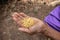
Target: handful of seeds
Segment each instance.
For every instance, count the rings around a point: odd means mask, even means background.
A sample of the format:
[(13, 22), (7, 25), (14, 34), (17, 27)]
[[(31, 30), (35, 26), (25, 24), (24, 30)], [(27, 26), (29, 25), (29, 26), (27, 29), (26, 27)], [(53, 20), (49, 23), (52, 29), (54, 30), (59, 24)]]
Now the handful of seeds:
[(34, 25), (35, 22), (34, 21), (32, 18), (23, 18), (25, 19), (21, 20), (22, 24), (25, 28), (28, 28)]

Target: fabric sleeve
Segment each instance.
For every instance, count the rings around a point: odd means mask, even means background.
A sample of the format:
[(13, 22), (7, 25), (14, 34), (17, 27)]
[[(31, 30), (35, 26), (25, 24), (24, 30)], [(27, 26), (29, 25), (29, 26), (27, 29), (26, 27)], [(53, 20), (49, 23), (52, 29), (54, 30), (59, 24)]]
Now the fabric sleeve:
[(60, 32), (60, 6), (58, 6), (50, 12), (48, 16), (45, 17), (44, 21), (51, 27), (56, 30)]

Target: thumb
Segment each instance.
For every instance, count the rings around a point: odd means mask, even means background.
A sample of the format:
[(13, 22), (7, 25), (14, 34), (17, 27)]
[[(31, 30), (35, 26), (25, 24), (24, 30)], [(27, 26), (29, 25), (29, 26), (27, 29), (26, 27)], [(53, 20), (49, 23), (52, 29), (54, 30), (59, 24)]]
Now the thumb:
[(31, 33), (29, 29), (25, 28), (19, 28), (17, 29), (23, 32), (30, 33)]

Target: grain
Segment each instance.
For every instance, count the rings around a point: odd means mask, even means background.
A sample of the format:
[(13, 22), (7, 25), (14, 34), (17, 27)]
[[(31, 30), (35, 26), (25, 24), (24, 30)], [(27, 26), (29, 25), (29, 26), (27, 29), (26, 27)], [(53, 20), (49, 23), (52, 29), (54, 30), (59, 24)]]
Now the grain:
[(28, 28), (34, 25), (34, 20), (31, 18), (25, 18), (21, 21), (23, 26), (27, 28)]

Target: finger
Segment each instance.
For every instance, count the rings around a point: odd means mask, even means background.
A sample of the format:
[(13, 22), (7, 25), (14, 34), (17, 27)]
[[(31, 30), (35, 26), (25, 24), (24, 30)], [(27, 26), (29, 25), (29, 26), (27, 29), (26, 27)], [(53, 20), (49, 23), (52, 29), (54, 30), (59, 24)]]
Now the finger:
[(13, 20), (16, 21), (20, 26), (21, 22), (21, 18), (19, 17), (15, 14), (14, 13)]
[(11, 15), (13, 16), (19, 13), (15, 12)]
[(14, 20), (16, 21), (20, 21), (22, 19), (15, 14), (13, 17)]
[(29, 33), (31, 33), (29, 29), (25, 28), (18, 28), (18, 30)]
[(14, 15), (13, 20), (16, 21), (18, 23), (22, 22), (21, 21), (21, 19), (15, 16)]
[(15, 14), (21, 19), (25, 18), (22, 16), (18, 13), (19, 14)]
[(29, 17), (27, 15), (21, 12), (20, 15), (24, 17)]
[(16, 15), (21, 19), (23, 19), (23, 15), (22, 17), (19, 13), (15, 12), (14, 14)]
[(13, 14), (13, 18), (14, 18), (18, 21), (22, 20), (24, 18), (16, 12)]

